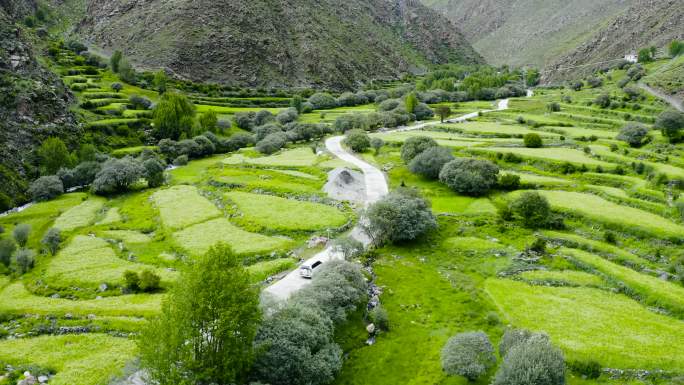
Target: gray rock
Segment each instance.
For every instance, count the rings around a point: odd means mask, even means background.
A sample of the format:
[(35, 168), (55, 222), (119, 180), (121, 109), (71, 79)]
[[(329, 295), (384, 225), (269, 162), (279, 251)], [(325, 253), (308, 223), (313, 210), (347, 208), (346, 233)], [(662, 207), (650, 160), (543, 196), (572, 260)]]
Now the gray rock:
[(47, 382), (48, 381), (48, 377), (43, 375), (44, 376), (39, 376), (38, 379), (39, 383), (41, 383), (42, 384)]

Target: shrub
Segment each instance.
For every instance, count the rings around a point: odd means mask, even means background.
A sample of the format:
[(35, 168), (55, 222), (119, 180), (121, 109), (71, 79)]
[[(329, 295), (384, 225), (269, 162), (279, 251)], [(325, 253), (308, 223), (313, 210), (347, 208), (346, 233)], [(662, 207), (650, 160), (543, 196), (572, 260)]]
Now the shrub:
[(673, 58), (678, 56), (684, 54), (684, 41), (674, 40), (669, 44), (668, 48), (668, 52), (671, 58)]
[(10, 263), (11, 263), (12, 257), (17, 248), (16, 243), (12, 239), (8, 238), (3, 238), (5, 239), (0, 239), (0, 261), (5, 267), (9, 267)]
[(193, 126), (196, 110), (194, 104), (184, 95), (173, 92), (168, 92), (163, 95), (160, 102), (156, 105), (153, 111), (153, 119), (155, 131), (155, 135), (158, 139), (169, 138), (177, 141), (183, 133), (189, 137)]
[(582, 81), (577, 81), (573, 83), (571, 87), (574, 91), (580, 91), (583, 87), (584, 85)]
[(335, 241), (334, 251), (342, 253), (345, 260), (350, 261), (359, 256), (363, 253), (364, 249), (364, 244), (353, 237), (350, 236), (346, 237), (340, 238)]
[(16, 242), (20, 247), (24, 247), (27, 243), (31, 232), (31, 226), (28, 224), (18, 224), (13, 230), (13, 237)]
[(391, 327), (388, 313), (382, 306), (378, 305), (370, 311), (368, 315), (371, 322), (379, 329), (383, 331), (389, 331)]
[(278, 113), (277, 117), (276, 115), (276, 120), (282, 125), (284, 125), (288, 123), (293, 122), (297, 120), (299, 115), (298, 110), (295, 108), (288, 108)]
[(337, 107), (337, 102), (335, 98), (331, 95), (327, 93), (316, 93), (309, 97), (308, 101), (313, 107), (313, 108), (318, 110), (323, 109), (331, 109)]
[(602, 79), (598, 77), (592, 77), (588, 79), (587, 80), (587, 84), (588, 84), (593, 88), (597, 88), (602, 86), (603, 84), (603, 79)]
[(523, 224), (527, 227), (533, 228), (542, 227), (547, 223), (551, 215), (551, 210), (547, 199), (538, 193), (536, 192), (523, 192), (511, 205), (511, 210), (518, 218), (522, 220)]
[(258, 127), (254, 129), (254, 136), (256, 141), (258, 142), (262, 140), (271, 134), (278, 133), (283, 131), (281, 127), (274, 123), (271, 123)]
[(503, 190), (510, 191), (517, 190), (520, 186), (520, 176), (513, 174), (504, 174), (499, 177), (499, 181), (498, 183), (499, 187)]
[(14, 257), (14, 269), (17, 274), (22, 275), (28, 272), (34, 265), (35, 260), (34, 259), (35, 254), (32, 250), (26, 249), (19, 249), (16, 253)]
[(148, 187), (154, 188), (161, 186), (164, 182), (164, 173), (165, 167), (155, 158), (150, 158), (143, 162), (144, 176), (148, 183)]
[(42, 239), (41, 243), (45, 245), (45, 246), (52, 255), (56, 254), (60, 244), (61, 240), (61, 231), (57, 228), (50, 228)]
[(367, 150), (371, 145), (370, 138), (365, 131), (359, 130), (350, 130), (347, 134), (344, 140), (344, 144), (348, 146), (353, 152), (361, 153)]
[(218, 117), (215, 111), (209, 111), (202, 114), (199, 119), (199, 123), (203, 130), (211, 132), (216, 132), (218, 125)]
[(411, 241), (438, 227), (428, 202), (414, 192), (409, 190), (402, 189), (391, 193), (386, 197), (370, 206), (367, 211), (368, 224), (364, 231), (379, 245), (387, 241), (394, 242)]
[(160, 276), (156, 274), (150, 270), (145, 270), (139, 274), (139, 287), (141, 291), (146, 292), (154, 292), (160, 289), (160, 280), (161, 282)]
[(175, 166), (182, 166), (187, 165), (189, 160), (187, 155), (180, 155), (174, 159), (173, 164)]
[(486, 194), (497, 182), (499, 172), (499, 168), (494, 164), (489, 161), (469, 158), (458, 158), (444, 165), (439, 175), (439, 180), (453, 190), (459, 193), (474, 196), (478, 196)]
[(543, 142), (541, 136), (535, 133), (529, 133), (524, 136), (524, 143), (525, 147), (532, 148), (539, 148), (543, 146)]
[(264, 154), (272, 154), (278, 151), (284, 147), (287, 143), (288, 139), (286, 134), (282, 132), (278, 132), (267, 135), (263, 140), (259, 141), (256, 145), (256, 150)]
[(400, 105), (400, 101), (397, 99), (389, 99), (382, 102), (378, 105), (378, 111), (383, 112), (391, 111), (396, 109)]
[(261, 110), (257, 112), (255, 116), (254, 121), (255, 126), (261, 126), (266, 124), (270, 122), (274, 122), (276, 118), (275, 117), (270, 111), (266, 110)]
[(418, 121), (431, 119), (434, 115), (434, 112), (427, 104), (423, 103), (419, 103), (414, 109), (413, 113)]
[(118, 93), (123, 89), (123, 85), (121, 83), (115, 82), (116, 83), (112, 83), (110, 87), (111, 87), (111, 89), (117, 93)]
[(437, 107), (436, 111), (440, 118), (441, 123), (445, 123), (444, 122), (452, 113), (452, 109), (448, 106), (442, 105)]
[(684, 128), (684, 113), (676, 111), (670, 110), (660, 114), (656, 120), (654, 127), (661, 130), (663, 135), (672, 143), (676, 143), (682, 139), (682, 131)]
[(544, 238), (538, 237), (533, 242), (527, 249), (534, 252), (541, 254), (544, 254), (546, 251), (547, 242)]
[(408, 165), (414, 158), (430, 148), (438, 146), (437, 142), (433, 139), (429, 137), (421, 136), (414, 137), (408, 138), (402, 146), (401, 151), (401, 157), (403, 161)]
[(611, 101), (610, 96), (607, 94), (601, 94), (592, 102), (602, 108), (606, 108), (610, 107)]
[(629, 123), (625, 126), (624, 126), (617, 137), (617, 139), (623, 141), (627, 143), (633, 147), (639, 147), (644, 144), (644, 140), (647, 136), (649, 132), (648, 128), (642, 124), (638, 123)]
[(494, 366), (496, 359), (494, 355), (494, 349), (487, 335), (483, 332), (471, 332), (467, 333), (462, 333), (450, 338), (442, 350), (441, 355), (442, 368), (449, 375), (460, 375), (470, 380), (475, 380), (485, 374), (487, 370)]
[(116, 50), (112, 55), (110, 59), (110, 62), (111, 68), (114, 73), (118, 73), (120, 64), (123, 57), (122, 52), (118, 50)]
[(144, 170), (138, 161), (129, 157), (121, 159), (111, 158), (104, 163), (101, 170), (97, 174), (93, 183), (93, 191), (97, 194), (106, 195), (126, 191), (130, 185), (138, 181), (144, 174)]
[(234, 115), (234, 119), (238, 128), (250, 131), (254, 128), (256, 116), (256, 112), (239, 112)]
[(128, 270), (123, 273), (123, 277), (124, 283), (126, 288), (136, 293), (139, 289), (140, 282), (140, 278), (138, 274), (137, 273), (133, 271)]
[(152, 103), (149, 99), (136, 95), (132, 95), (129, 99), (129, 103), (135, 108), (133, 109), (147, 110), (151, 107)]
[(511, 347), (505, 356), (502, 364), (496, 374), (493, 385), (565, 385), (565, 366), (563, 354), (559, 349), (553, 346), (545, 336), (534, 335), (529, 338)]
[(213, 154), (216, 150), (214, 143), (207, 137), (203, 135), (200, 135), (193, 138), (192, 140), (197, 144), (198, 148), (196, 155), (198, 157), (202, 157), (207, 156)]
[(74, 186), (87, 186), (92, 184), (97, 174), (101, 169), (101, 164), (97, 162), (93, 161), (87, 161), (81, 163), (72, 170), (72, 173)]
[(383, 140), (381, 138), (373, 137), (375, 138), (371, 138), (370, 144), (373, 149), (375, 150), (375, 155), (379, 154), (380, 150), (384, 145), (385, 144)]
[(559, 103), (555, 102), (553, 102), (548, 104), (547, 105), (547, 110), (550, 112), (559, 112), (561, 111), (561, 107)]
[(64, 193), (64, 186), (62, 181), (57, 175), (47, 176), (41, 177), (31, 183), (28, 191), (33, 200), (38, 201), (46, 201), (54, 198)]
[(571, 370), (576, 373), (589, 379), (596, 379), (600, 377), (601, 373), (601, 365), (597, 361), (592, 360), (588, 361), (576, 361), (572, 362), (568, 365)]
[(419, 154), (409, 164), (409, 170), (414, 173), (418, 174), (430, 179), (438, 179), (440, 172), (445, 165), (455, 159), (450, 149), (438, 146), (436, 147), (432, 147)]

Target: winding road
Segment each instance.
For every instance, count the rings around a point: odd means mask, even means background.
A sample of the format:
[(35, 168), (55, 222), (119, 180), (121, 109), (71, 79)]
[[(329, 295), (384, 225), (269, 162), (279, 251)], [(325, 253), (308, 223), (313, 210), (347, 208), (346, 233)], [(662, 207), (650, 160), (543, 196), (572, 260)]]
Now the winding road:
[(679, 111), (684, 112), (684, 103), (679, 99), (647, 85), (643, 83), (638, 83), (639, 87), (645, 90), (654, 96), (665, 101)]
[[(344, 136), (336, 136), (326, 140), (325, 144), (328, 151), (340, 159), (357, 167), (363, 172), (366, 191), (366, 197), (364, 203), (366, 207), (371, 204), (376, 202), (389, 193), (389, 188), (384, 174), (381, 170), (347, 151), (342, 144)], [(299, 269), (295, 269), (280, 280), (267, 287), (264, 292), (279, 300), (286, 300), (294, 293), (312, 281), (300, 277)], [(343, 258), (342, 254), (331, 245), (307, 261), (311, 263), (317, 261), (325, 263), (332, 260)], [(480, 113), (484, 113), (508, 109), (509, 100), (505, 99), (498, 102), (497, 109), (480, 111), (445, 120), (446, 123), (454, 123), (477, 117)], [(366, 246), (370, 245), (370, 240), (363, 230), (360, 224), (351, 231), (351, 236), (360, 241)], [(397, 132), (416, 130), (441, 124), (441, 122), (427, 122), (392, 130)], [(528, 97), (532, 95), (528, 91)], [(361, 218), (362, 224), (365, 218)]]

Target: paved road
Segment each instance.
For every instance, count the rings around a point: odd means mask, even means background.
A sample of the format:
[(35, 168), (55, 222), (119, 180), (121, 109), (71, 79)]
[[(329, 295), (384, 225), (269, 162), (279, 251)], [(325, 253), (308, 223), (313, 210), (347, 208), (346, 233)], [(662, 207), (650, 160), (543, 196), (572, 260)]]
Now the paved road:
[(684, 113), (684, 102), (676, 97), (669, 95), (659, 90), (653, 88), (643, 83), (638, 83), (638, 86), (643, 89), (650, 93), (656, 97), (661, 99), (667, 102), (671, 105), (676, 109)]
[[(385, 176), (381, 170), (345, 150), (342, 144), (344, 136), (336, 136), (326, 140), (325, 144), (328, 151), (337, 157), (359, 168), (364, 174), (366, 191), (365, 206), (372, 204), (388, 194), (389, 190)], [(299, 276), (299, 269), (295, 269), (280, 280), (266, 288), (265, 292), (281, 300), (286, 300), (294, 293), (312, 282)], [(342, 254), (335, 251), (331, 245), (314, 256), (308, 262), (320, 261), (325, 263), (332, 260), (343, 258)], [(351, 236), (360, 241), (366, 246), (370, 244), (370, 240), (359, 225), (351, 231)], [(428, 127), (441, 124), (441, 122), (428, 122), (398, 129), (395, 131), (405, 131), (422, 129)], [(450, 123), (461, 122), (478, 116), (478, 112), (468, 114), (447, 120), (445, 121)], [(481, 111), (482, 113), (508, 109), (509, 99), (505, 99), (498, 102), (497, 109)]]

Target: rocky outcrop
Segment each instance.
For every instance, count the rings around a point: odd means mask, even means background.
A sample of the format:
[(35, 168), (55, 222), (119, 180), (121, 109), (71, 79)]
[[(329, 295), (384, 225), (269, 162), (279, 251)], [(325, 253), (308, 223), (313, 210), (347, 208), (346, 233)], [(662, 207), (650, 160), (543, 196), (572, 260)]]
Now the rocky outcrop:
[(469, 45), (456, 26), (439, 14), (425, 7), (416, 0), (277, 0), (93, 0), (88, 3), (87, 15), (79, 27), (81, 35), (107, 50), (121, 49), (139, 67), (151, 69), (166, 68), (181, 76), (198, 81), (212, 81), (244, 86), (302, 86), (346, 88), (374, 79), (395, 78), (404, 73), (424, 70), (429, 64), (450, 62), (477, 63), (483, 60)]
[(34, 151), (44, 139), (53, 136), (59, 137), (68, 143), (76, 144), (80, 133), (74, 118), (69, 112), (69, 106), (72, 100), (70, 94), (58, 76), (42, 67), (35, 58), (33, 48), (23, 30), (15, 24), (7, 10), (18, 16), (30, 9), (30, 2), (10, 1), (12, 7), (0, 7), (0, 211), (23, 202), (26, 198), (24, 194), (28, 181), (36, 176)]

